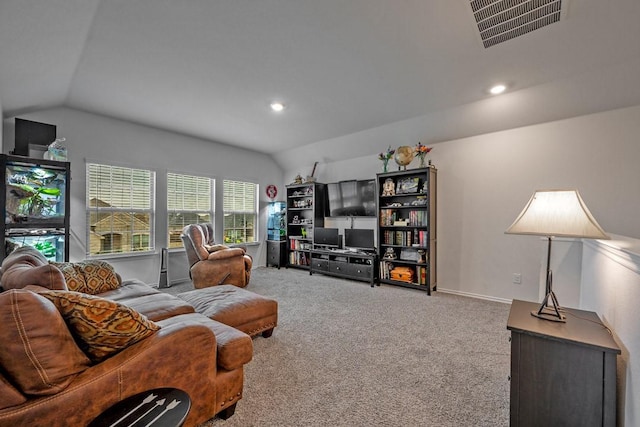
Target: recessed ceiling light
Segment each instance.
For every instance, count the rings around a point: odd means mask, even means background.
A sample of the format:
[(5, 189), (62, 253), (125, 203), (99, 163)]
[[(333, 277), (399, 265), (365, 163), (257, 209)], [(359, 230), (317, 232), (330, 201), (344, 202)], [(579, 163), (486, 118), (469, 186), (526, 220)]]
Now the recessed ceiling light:
[(272, 102), (270, 105), (271, 109), (276, 112), (280, 112), (284, 110), (285, 109), (285, 105), (283, 103), (279, 102)]
[(489, 91), (491, 94), (496, 95), (503, 93), (507, 88), (506, 86), (502, 84), (498, 84), (490, 88)]

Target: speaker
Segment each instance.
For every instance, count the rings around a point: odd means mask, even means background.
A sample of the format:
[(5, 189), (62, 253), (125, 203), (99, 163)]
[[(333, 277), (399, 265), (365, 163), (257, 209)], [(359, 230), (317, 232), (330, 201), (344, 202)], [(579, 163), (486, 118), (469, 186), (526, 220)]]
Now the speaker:
[(54, 125), (16, 118), (15, 121), (15, 146), (12, 155), (29, 156), (29, 146), (30, 144), (42, 146), (47, 146), (56, 140), (56, 126)]
[(161, 262), (160, 273), (158, 283), (158, 288), (162, 289), (163, 288), (168, 288), (171, 286), (168, 281), (168, 248), (162, 248), (161, 255)]

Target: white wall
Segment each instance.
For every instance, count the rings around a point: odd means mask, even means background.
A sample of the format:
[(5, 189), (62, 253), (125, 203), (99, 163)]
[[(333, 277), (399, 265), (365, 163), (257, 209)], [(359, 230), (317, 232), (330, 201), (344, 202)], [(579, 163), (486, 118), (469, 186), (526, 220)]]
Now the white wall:
[(612, 329), (616, 341), (623, 352), (618, 358), (617, 382), (618, 390), (618, 413), (619, 425), (640, 426), (640, 317), (637, 310), (640, 305), (640, 240), (614, 235), (612, 241), (586, 241), (584, 248), (582, 273), (583, 277), (581, 293), (581, 308), (597, 312), (605, 323)]
[[(220, 187), (222, 178), (246, 180), (259, 183), (261, 215), (259, 229), (262, 242), (266, 237), (266, 225), (265, 208), (268, 201), (263, 189), (269, 184), (279, 185), (283, 180), (281, 169), (269, 156), (212, 142), (189, 137), (131, 123), (66, 108), (58, 108), (20, 116), (21, 118), (55, 124), (59, 137), (65, 137), (71, 168), (71, 234), (70, 257), (72, 261), (84, 259), (86, 255), (85, 180), (85, 161), (148, 168), (156, 172), (157, 194), (166, 194), (166, 172), (171, 171), (196, 174), (216, 178)], [(149, 283), (158, 283), (160, 256), (156, 254), (152, 256), (128, 256), (108, 259), (125, 279), (134, 277)], [(169, 274), (171, 282), (188, 278), (188, 268), (184, 250), (170, 253)], [(166, 230), (166, 199), (159, 196), (156, 201), (157, 217), (156, 247), (158, 251), (167, 244)], [(254, 258), (254, 265), (264, 265), (266, 258), (266, 245), (249, 246), (249, 252)], [(13, 141), (13, 118), (4, 122), (4, 133), (6, 141)], [(216, 236), (222, 236), (222, 219), (218, 216)], [(221, 210), (221, 189), (216, 196), (216, 207)], [(13, 142), (6, 145), (5, 153), (13, 149)]]
[[(546, 261), (546, 241), (535, 237), (504, 234), (535, 190), (545, 188), (577, 188), (596, 219), (609, 232), (640, 238), (640, 226), (635, 213), (640, 211), (640, 193), (637, 189), (640, 173), (637, 163), (640, 158), (640, 106), (434, 144), (431, 157), (438, 170), (438, 289), (508, 301), (512, 299), (539, 300), (541, 268)], [(554, 241), (552, 263), (558, 296), (565, 306), (577, 306), (581, 256), (580, 244), (567, 239)], [(320, 182), (373, 177), (383, 167), (375, 154), (360, 158), (319, 164), (317, 177)], [(298, 172), (304, 176), (311, 167), (302, 165), (285, 170), (284, 177), (289, 183)], [(390, 142), (392, 147), (413, 145), (418, 142), (399, 138)], [(522, 273), (522, 285), (512, 285), (512, 273)], [(563, 279), (567, 283), (565, 291), (561, 285)], [(342, 144), (350, 144), (347, 135)], [(415, 160), (410, 167), (416, 167), (419, 161)], [(383, 151), (387, 146), (380, 146), (377, 151)], [(428, 134), (419, 139), (427, 141)]]

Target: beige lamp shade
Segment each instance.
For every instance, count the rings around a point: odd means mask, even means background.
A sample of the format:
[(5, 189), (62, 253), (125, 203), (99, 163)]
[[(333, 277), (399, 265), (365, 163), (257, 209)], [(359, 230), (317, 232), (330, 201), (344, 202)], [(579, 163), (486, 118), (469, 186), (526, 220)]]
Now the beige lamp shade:
[(521, 213), (505, 233), (510, 234), (517, 234), (598, 239), (606, 239), (610, 238), (604, 231), (593, 217), (577, 190), (536, 190)]

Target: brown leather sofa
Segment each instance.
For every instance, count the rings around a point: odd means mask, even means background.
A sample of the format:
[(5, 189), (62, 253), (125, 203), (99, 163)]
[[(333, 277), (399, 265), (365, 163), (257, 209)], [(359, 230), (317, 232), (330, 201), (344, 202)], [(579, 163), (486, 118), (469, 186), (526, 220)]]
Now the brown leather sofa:
[[(232, 415), (238, 401), (242, 398), (243, 382), (243, 366), (251, 360), (253, 350), (251, 337), (238, 330), (194, 312), (193, 307), (177, 297), (160, 292), (139, 281), (130, 280), (119, 283), (117, 288), (95, 295), (133, 309), (161, 327), (150, 335), (97, 363), (91, 362), (75, 344), (74, 339), (60, 339), (71, 334), (63, 329), (68, 325), (56, 317), (59, 313), (43, 296), (50, 289), (67, 290), (65, 277), (59, 268), (50, 264), (35, 250), (19, 250), (6, 257), (0, 271), (0, 285), (5, 289), (0, 295), (0, 333), (4, 334), (0, 358), (0, 426), (84, 426), (112, 405), (132, 395), (155, 388), (170, 387), (184, 390), (191, 397), (191, 408), (184, 426), (197, 425), (217, 415), (224, 418)], [(61, 375), (56, 367), (75, 359), (80, 360), (69, 375)], [(24, 391), (23, 379), (30, 375), (38, 388)], [(53, 378), (63, 379), (55, 384)], [(62, 341), (67, 346), (60, 350)]]
[(225, 245), (216, 244), (213, 240), (213, 231), (211, 223), (193, 224), (184, 227), (181, 236), (190, 267), (190, 276), (195, 288), (202, 288), (225, 284), (230, 284), (240, 287), (246, 287), (250, 279), (252, 264), (252, 259), (243, 247), (229, 247)]

